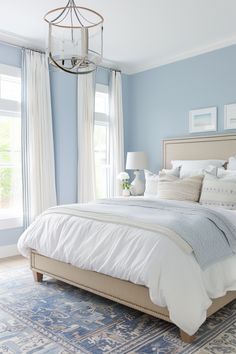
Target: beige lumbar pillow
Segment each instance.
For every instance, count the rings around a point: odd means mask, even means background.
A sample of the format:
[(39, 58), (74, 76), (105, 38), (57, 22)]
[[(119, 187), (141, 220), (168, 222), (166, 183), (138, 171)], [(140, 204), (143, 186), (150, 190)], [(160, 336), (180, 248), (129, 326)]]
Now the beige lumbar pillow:
[(194, 176), (181, 179), (175, 176), (168, 175), (164, 174), (160, 174), (159, 178), (158, 189), (158, 197), (161, 199), (178, 200), (185, 201), (198, 202), (199, 200), (201, 189), (203, 176), (199, 175), (200, 176)]

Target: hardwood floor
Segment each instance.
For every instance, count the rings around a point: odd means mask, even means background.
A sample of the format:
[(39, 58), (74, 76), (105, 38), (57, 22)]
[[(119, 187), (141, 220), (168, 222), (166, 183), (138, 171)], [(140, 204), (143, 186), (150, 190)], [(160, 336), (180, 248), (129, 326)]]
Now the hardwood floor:
[(16, 268), (23, 265), (27, 265), (29, 263), (28, 259), (25, 258), (21, 256), (13, 256), (15, 257), (1, 258), (0, 261), (0, 272), (5, 271), (9, 269)]

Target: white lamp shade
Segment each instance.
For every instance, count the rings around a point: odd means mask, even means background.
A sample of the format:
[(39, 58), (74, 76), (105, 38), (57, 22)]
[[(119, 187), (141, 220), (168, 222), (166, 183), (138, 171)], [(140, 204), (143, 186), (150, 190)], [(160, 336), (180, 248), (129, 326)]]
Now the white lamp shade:
[(145, 152), (129, 152), (127, 153), (126, 168), (128, 170), (143, 170), (148, 168), (148, 161), (147, 156)]

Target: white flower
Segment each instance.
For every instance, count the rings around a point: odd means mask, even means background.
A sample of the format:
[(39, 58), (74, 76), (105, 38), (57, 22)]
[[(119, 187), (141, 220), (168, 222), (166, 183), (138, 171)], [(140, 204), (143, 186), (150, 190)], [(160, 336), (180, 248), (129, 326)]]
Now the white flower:
[(117, 179), (121, 180), (122, 181), (131, 179), (130, 178), (130, 177), (128, 173), (124, 172), (120, 172), (118, 176), (117, 175)]

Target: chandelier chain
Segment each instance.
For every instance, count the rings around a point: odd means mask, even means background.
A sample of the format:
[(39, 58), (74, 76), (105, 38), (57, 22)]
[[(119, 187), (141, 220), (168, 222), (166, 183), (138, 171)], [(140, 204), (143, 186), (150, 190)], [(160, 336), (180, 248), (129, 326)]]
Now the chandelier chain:
[(95, 23), (91, 21), (84, 17), (82, 13), (80, 11), (78, 7), (76, 7), (74, 8), (76, 15), (77, 19), (79, 20), (77, 12), (78, 12), (81, 17), (86, 21), (91, 24), (94, 25)]
[[(89, 20), (84, 16), (76, 5), (74, 0), (69, 0), (65, 7), (57, 17), (50, 21), (53, 22), (51, 23), (58, 24), (64, 21), (70, 13), (71, 23), (72, 28), (73, 26), (73, 22), (72, 9), (78, 21), (82, 27), (85, 27), (80, 18), (80, 17), (82, 18), (89, 23), (93, 25), (96, 23)], [(61, 16), (65, 13), (64, 17), (61, 19)], [(56, 21), (60, 19), (57, 23)]]
[[(67, 17), (69, 13), (70, 9), (71, 8), (67, 8), (67, 11), (63, 18), (59, 21), (55, 22), (53, 21), (52, 20), (53, 24), (57, 25), (64, 21)], [(60, 18), (60, 17), (62, 14), (61, 15), (57, 17), (57, 19)]]
[(70, 8), (70, 12), (71, 26), (71, 35), (72, 43), (74, 41), (73, 26), (73, 21), (72, 8)]

